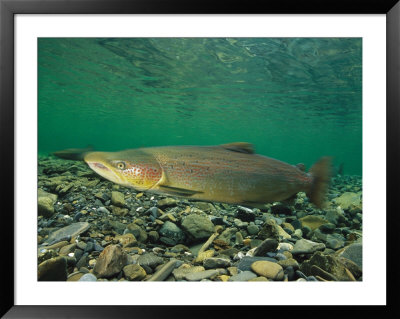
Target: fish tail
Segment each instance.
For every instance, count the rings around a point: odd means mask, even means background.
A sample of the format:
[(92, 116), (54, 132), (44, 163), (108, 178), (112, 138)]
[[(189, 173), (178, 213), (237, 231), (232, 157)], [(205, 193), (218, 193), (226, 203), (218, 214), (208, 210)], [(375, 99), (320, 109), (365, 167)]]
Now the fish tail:
[(327, 191), (331, 175), (331, 157), (323, 157), (313, 165), (309, 171), (313, 178), (313, 181), (310, 189), (307, 195), (310, 199), (310, 201), (314, 204), (320, 209), (323, 205), (325, 195)]

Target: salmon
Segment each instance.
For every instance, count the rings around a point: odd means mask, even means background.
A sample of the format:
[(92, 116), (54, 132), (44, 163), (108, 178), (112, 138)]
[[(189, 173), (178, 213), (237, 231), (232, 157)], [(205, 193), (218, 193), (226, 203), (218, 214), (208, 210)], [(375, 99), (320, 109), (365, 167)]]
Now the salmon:
[(248, 143), (239, 142), (214, 146), (166, 146), (131, 149), (117, 152), (90, 152), (85, 154), (84, 159), (91, 169), (106, 179), (118, 184), (138, 190), (199, 200), (247, 205), (256, 207), (268, 203), (285, 200), (294, 196), (299, 192), (305, 192), (312, 202), (318, 207), (322, 207), (330, 176), (331, 158), (323, 157), (312, 166), (308, 173), (304, 171), (304, 164), (297, 167), (281, 161), (254, 153), (252, 145)]

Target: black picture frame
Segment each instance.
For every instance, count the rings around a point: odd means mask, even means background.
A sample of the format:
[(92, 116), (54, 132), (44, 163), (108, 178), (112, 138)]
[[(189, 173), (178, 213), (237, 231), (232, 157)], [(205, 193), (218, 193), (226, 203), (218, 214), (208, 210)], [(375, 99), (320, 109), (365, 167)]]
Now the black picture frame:
[[(364, 311), (373, 316), (382, 313), (384, 317), (391, 317), (398, 313), (395, 302), (398, 298), (396, 292), (399, 282), (399, 275), (394, 272), (396, 249), (395, 228), (398, 224), (398, 214), (395, 199), (398, 194), (398, 181), (400, 177), (398, 172), (400, 125), (400, 66), (399, 62), (400, 52), (400, 3), (396, 0), (319, 0), (302, 0), (272, 1), (236, 3), (217, 1), (136, 0), (0, 0), (0, 144), (0, 179), (5, 186), (0, 193), (0, 201), (2, 205), (1, 220), (3, 235), (8, 240), (1, 248), (1, 315), (5, 318), (123, 318), (181, 317), (186, 316), (195, 317), (226, 316), (224, 315), (246, 316), (255, 309), (248, 310), (241, 307), (184, 307), (124, 306), (29, 306), (15, 305), (14, 274), (14, 246), (9, 244), (14, 238), (14, 141), (14, 19), (16, 14), (114, 14), (128, 13), (143, 14), (149, 13), (158, 14), (230, 14), (234, 13), (259, 14), (385, 14), (387, 21), (387, 106), (387, 150), (386, 157), (387, 195), (387, 278), (381, 278), (387, 282), (387, 305), (380, 307), (328, 307), (331, 316), (361, 316)], [(284, 316), (289, 313), (313, 315), (307, 307), (288, 307), (284, 310)], [(283, 311), (272, 306), (265, 315), (271, 315), (271, 311)], [(321, 311), (328, 311), (325, 307)], [(262, 313), (267, 310), (261, 309)]]

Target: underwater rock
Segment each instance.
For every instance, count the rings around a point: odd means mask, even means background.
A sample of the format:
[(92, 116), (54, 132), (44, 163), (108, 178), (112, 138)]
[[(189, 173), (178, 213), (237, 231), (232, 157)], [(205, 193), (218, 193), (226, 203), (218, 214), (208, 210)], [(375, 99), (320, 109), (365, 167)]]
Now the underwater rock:
[(292, 255), (305, 254), (310, 254), (320, 250), (324, 250), (326, 246), (322, 243), (313, 242), (313, 241), (305, 239), (301, 239), (296, 242), (292, 251), (291, 250)]
[(159, 208), (169, 207), (172, 206), (176, 206), (177, 202), (175, 199), (171, 198), (167, 197), (169, 198), (166, 198), (159, 200), (157, 204)]
[(236, 282), (248, 281), (257, 278), (257, 276), (254, 272), (247, 270), (248, 271), (243, 271), (230, 277), (228, 281), (238, 281)]
[(97, 277), (91, 273), (87, 273), (85, 274), (81, 277), (80, 278), (78, 281), (97, 281)]
[(51, 244), (59, 241), (63, 240), (68, 237), (75, 237), (82, 233), (86, 231), (90, 228), (90, 224), (87, 222), (78, 222), (70, 225), (57, 230), (50, 234), (47, 240), (47, 242)]
[(337, 252), (337, 256), (346, 258), (352, 261), (356, 264), (361, 268), (362, 268), (362, 243), (354, 243), (345, 247), (341, 250)]
[(329, 222), (325, 219), (319, 216), (313, 215), (309, 215), (299, 219), (302, 225), (302, 227), (308, 227), (312, 230), (314, 230), (321, 226), (322, 225), (327, 223)]
[(134, 223), (130, 223), (132, 224), (129, 224), (124, 232), (125, 233), (131, 233), (134, 235), (138, 242), (144, 243), (147, 241), (148, 237), (148, 236), (145, 230), (143, 230), (143, 228), (138, 225)]
[(145, 278), (147, 274), (145, 270), (140, 265), (136, 264), (128, 264), (130, 265), (126, 265), (123, 269), (124, 275), (129, 281), (139, 281)]
[(272, 238), (269, 238), (265, 240), (255, 249), (253, 256), (264, 256), (269, 252), (275, 252), (278, 246), (278, 241)]
[(98, 278), (105, 277), (110, 277), (119, 273), (126, 264), (127, 262), (127, 256), (120, 246), (116, 245), (108, 245), (100, 254), (98, 258), (94, 267), (93, 272)]
[(112, 191), (111, 198), (111, 203), (116, 206), (123, 207), (125, 206), (125, 201), (124, 194), (120, 192), (116, 191)]
[(123, 248), (132, 247), (136, 245), (137, 243), (137, 241), (134, 235), (130, 233), (128, 233), (126, 234), (120, 235), (115, 237), (115, 241), (116, 240), (121, 244)]
[(235, 265), (238, 269), (242, 271), (251, 270), (251, 266), (254, 262), (259, 261), (265, 261), (276, 262), (278, 261), (273, 258), (269, 257), (253, 257), (245, 256), (247, 257), (243, 257), (239, 262), (238, 261)]
[(167, 238), (171, 240), (171, 241), (170, 245), (173, 246), (179, 243), (185, 242), (184, 241), (185, 237), (185, 233), (175, 224), (169, 221), (166, 221), (162, 226), (159, 232), (160, 235)]
[(63, 257), (55, 257), (46, 260), (38, 265), (38, 281), (67, 281), (67, 260)]
[(252, 263), (251, 268), (255, 273), (261, 276), (263, 276), (269, 279), (278, 280), (283, 280), (284, 274), (282, 266), (277, 263), (272, 262), (268, 261), (254, 261), (256, 262)]
[(202, 266), (191, 266), (187, 264), (184, 264), (180, 266), (180, 267), (173, 270), (172, 273), (176, 280), (183, 280), (186, 275), (190, 273), (202, 272), (206, 269)]
[(208, 279), (212, 277), (217, 276), (219, 273), (219, 271), (215, 269), (209, 269), (211, 270), (206, 270), (198, 272), (191, 272), (185, 275), (184, 278), (185, 279), (189, 281), (199, 281), (204, 279)]
[(206, 269), (221, 268), (225, 268), (231, 266), (231, 263), (229, 259), (218, 257), (212, 257), (204, 259), (203, 264), (204, 268)]
[(342, 209), (347, 210), (351, 208), (357, 208), (361, 210), (362, 210), (362, 201), (361, 196), (362, 198), (362, 192), (355, 193), (351, 192), (346, 192), (341, 195), (341, 196), (334, 199), (333, 200), (338, 206), (339, 204)]
[(51, 217), (54, 213), (55, 212), (54, 207), (54, 205), (57, 200), (58, 195), (54, 194), (48, 193), (43, 190), (39, 188), (38, 191), (38, 214), (47, 218)]
[(145, 266), (147, 266), (154, 269), (157, 266), (163, 263), (164, 259), (152, 253), (146, 253), (142, 255), (137, 259), (138, 264), (144, 267)]
[(238, 206), (238, 209), (236, 213), (236, 217), (242, 221), (247, 222), (255, 221), (256, 216), (253, 210), (240, 206)]
[(304, 274), (308, 276), (315, 275), (315, 266), (313, 269), (312, 266), (314, 265), (334, 276), (339, 281), (352, 281), (346, 271), (346, 267), (334, 256), (330, 255), (326, 255), (321, 252), (316, 252), (309, 260), (305, 261), (301, 264), (300, 269)]
[(214, 232), (214, 226), (212, 222), (206, 217), (202, 215), (190, 214), (183, 220), (182, 225), (183, 230), (188, 234), (190, 238), (196, 241), (207, 238)]

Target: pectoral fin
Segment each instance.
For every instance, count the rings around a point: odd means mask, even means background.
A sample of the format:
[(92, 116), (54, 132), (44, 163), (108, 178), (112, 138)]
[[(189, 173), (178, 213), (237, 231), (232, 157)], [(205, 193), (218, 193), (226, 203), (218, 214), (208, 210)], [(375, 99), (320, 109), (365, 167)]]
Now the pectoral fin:
[(195, 195), (193, 194), (204, 193), (200, 191), (195, 191), (187, 189), (169, 186), (163, 185), (158, 185), (159, 189), (162, 191), (172, 195), (189, 197)]

